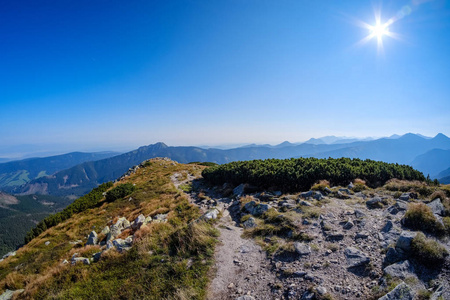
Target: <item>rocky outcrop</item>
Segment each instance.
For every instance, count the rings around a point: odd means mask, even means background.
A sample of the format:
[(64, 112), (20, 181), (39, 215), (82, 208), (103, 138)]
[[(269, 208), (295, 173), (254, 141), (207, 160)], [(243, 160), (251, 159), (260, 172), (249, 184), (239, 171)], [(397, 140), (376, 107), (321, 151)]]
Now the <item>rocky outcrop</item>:
[(378, 299), (381, 300), (413, 300), (415, 294), (411, 287), (404, 283), (400, 283), (402, 284), (397, 285), (393, 290), (384, 296)]
[(351, 268), (365, 265), (369, 263), (370, 259), (366, 254), (359, 250), (353, 247), (349, 247), (345, 249), (344, 253), (346, 257), (347, 263), (348, 268)]

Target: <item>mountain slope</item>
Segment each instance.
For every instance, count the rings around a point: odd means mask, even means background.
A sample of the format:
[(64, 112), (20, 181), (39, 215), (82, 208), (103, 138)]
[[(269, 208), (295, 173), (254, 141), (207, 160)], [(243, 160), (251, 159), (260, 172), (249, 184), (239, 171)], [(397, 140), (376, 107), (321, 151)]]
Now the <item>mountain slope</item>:
[(7, 190), (26, 183), (34, 179), (55, 173), (55, 172), (66, 169), (84, 162), (93, 161), (110, 157), (117, 155), (119, 153), (113, 152), (83, 153), (82, 152), (74, 152), (66, 154), (41, 158), (31, 158), (23, 160), (9, 162), (0, 164), (0, 189), (4, 188)]
[(43, 195), (13, 196), (0, 192), (0, 257), (10, 251), (14, 250), (23, 243), (25, 236), (29, 230), (33, 228), (37, 223), (50, 214), (58, 211), (64, 208), (69, 202), (69, 200), (60, 198), (55, 196)]
[[(20, 299), (204, 299), (208, 282), (208, 276), (212, 261), (217, 232), (209, 222), (195, 222), (201, 215), (200, 210), (189, 204), (188, 196), (176, 188), (171, 181), (171, 175), (176, 174), (183, 178), (199, 176), (204, 167), (195, 165), (181, 165), (169, 160), (157, 159), (146, 163), (134, 173), (120, 181), (110, 192), (128, 184), (136, 188), (131, 194), (108, 201), (104, 197), (98, 202), (43, 232), (0, 264), (0, 294), (6, 290), (26, 289), (20, 294)], [(87, 237), (93, 229), (98, 233), (97, 238), (91, 240), (91, 245), (86, 245)], [(132, 222), (142, 214), (146, 221)], [(109, 235), (101, 232), (105, 227), (111, 230)], [(111, 237), (107, 245), (107, 236)]]
[[(425, 175), (428, 174), (433, 178), (439, 178), (440, 174), (439, 173), (446, 169), (450, 168), (450, 150), (434, 149), (416, 157), (411, 163), (413, 167), (423, 172)], [(440, 177), (445, 177), (445, 174), (442, 176)]]

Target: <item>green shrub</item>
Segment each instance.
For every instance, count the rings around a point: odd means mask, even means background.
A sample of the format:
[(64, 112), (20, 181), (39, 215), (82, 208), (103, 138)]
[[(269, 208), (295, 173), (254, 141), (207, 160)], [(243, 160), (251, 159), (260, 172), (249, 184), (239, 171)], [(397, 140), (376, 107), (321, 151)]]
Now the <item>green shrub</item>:
[(120, 184), (115, 187), (106, 193), (106, 201), (108, 202), (112, 202), (116, 200), (124, 197), (131, 194), (135, 189), (134, 185), (130, 183), (126, 183), (124, 184)]
[(426, 238), (424, 234), (419, 232), (416, 236), (412, 241), (411, 246), (413, 256), (419, 261), (424, 264), (438, 265), (442, 263), (445, 259), (448, 254), (447, 250), (435, 240)]
[(295, 192), (310, 189), (312, 185), (320, 180), (326, 180), (335, 185), (346, 185), (351, 181), (357, 178), (361, 179), (370, 187), (378, 187), (393, 178), (397, 178), (407, 180), (413, 180), (424, 181), (425, 178), (422, 173), (406, 165), (392, 164), (370, 160), (366, 160), (343, 158), (335, 159), (331, 158), (327, 159), (308, 158), (284, 159), (273, 159), (246, 161), (238, 161), (205, 169), (202, 173), (204, 179), (210, 183), (218, 185), (226, 182), (235, 185), (246, 183), (259, 187), (261, 189), (266, 189), (270, 188), (280, 190), (284, 192)]
[(415, 204), (410, 204), (406, 213), (402, 221), (405, 226), (415, 230), (420, 230), (434, 234), (441, 235), (445, 233), (445, 229), (443, 225), (438, 222), (432, 211), (428, 206), (423, 203), (419, 203)]

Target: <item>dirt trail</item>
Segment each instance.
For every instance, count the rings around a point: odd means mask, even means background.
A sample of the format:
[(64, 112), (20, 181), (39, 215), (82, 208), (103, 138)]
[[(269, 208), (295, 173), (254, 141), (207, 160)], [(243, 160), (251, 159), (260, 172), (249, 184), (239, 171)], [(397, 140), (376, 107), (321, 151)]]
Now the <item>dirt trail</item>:
[(223, 215), (219, 222), (217, 227), (220, 232), (220, 243), (216, 249), (215, 260), (216, 275), (211, 284), (208, 299), (235, 299), (246, 294), (252, 296), (256, 299), (274, 299), (274, 295), (271, 292), (271, 286), (268, 285), (276, 281), (276, 277), (271, 271), (270, 261), (266, 257), (265, 252), (251, 239), (245, 239), (241, 237), (243, 229), (237, 226), (232, 217), (238, 208), (237, 204), (232, 204), (223, 211)]
[[(215, 257), (215, 276), (210, 285), (207, 299), (221, 300), (236, 299), (241, 296), (251, 296), (255, 299), (281, 299), (281, 295), (273, 294), (273, 287), (277, 280), (275, 275), (271, 270), (271, 263), (266, 254), (252, 239), (248, 239), (242, 238), (243, 229), (238, 224), (236, 220), (239, 210), (239, 202), (226, 198), (218, 198), (212, 193), (207, 193), (222, 212), (222, 216), (215, 227), (220, 231), (219, 243), (216, 248)], [(189, 175), (186, 179), (180, 180), (183, 176), (177, 173), (172, 175), (171, 179), (177, 189), (181, 184), (185, 184), (192, 181), (194, 177)], [(196, 195), (187, 193), (189, 197), (190, 202), (200, 206), (200, 200), (196, 198)], [(206, 207), (201, 207), (204, 211)], [(249, 297), (245, 299), (253, 299)]]

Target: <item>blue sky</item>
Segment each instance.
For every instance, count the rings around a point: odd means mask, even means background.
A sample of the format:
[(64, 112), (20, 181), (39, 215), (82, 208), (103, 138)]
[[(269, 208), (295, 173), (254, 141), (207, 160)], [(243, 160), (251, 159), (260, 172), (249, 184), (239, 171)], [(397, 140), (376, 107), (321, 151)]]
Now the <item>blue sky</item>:
[[(432, 136), (440, 132), (450, 136), (450, 2), (445, 0), (383, 1), (276, 1), (258, 0), (200, 1), (143, 1), (83, 0), (19, 1), (0, 1), (0, 147), (30, 144), (75, 150), (98, 149), (123, 149), (162, 141), (170, 145), (209, 145), (233, 143), (278, 143), (286, 140), (296, 142), (326, 135), (365, 136), (386, 136), (396, 133), (417, 132)], [(376, 37), (361, 46), (356, 44), (371, 32), (356, 25), (358, 20), (375, 25), (375, 11), (379, 11), (383, 23), (407, 7), (412, 12), (389, 26), (389, 30), (401, 36), (401, 40), (383, 36), (383, 53), (378, 52)]]

